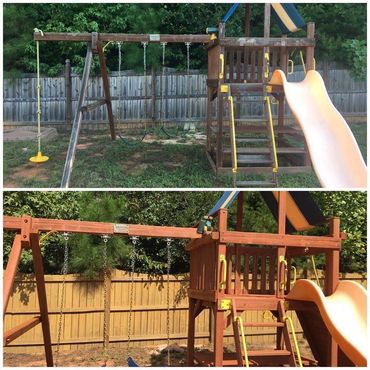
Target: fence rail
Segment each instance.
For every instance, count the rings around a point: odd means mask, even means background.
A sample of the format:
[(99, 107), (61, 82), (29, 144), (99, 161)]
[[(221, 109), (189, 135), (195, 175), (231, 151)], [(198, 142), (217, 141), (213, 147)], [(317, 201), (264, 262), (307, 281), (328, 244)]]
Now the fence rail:
[[(103, 338), (103, 318), (104, 314), (103, 289), (103, 281), (99, 279), (88, 279), (80, 275), (68, 275), (66, 279), (63, 322), (63, 328), (61, 338), (61, 350), (80, 349), (102, 346)], [(134, 298), (133, 303), (131, 339), (135, 346), (157, 345), (166, 343), (167, 333), (166, 322), (167, 306), (166, 302), (167, 288), (166, 277), (153, 277), (142, 274), (136, 274), (134, 281)], [(127, 341), (131, 278), (127, 272), (116, 270), (112, 274), (111, 294), (110, 337), (110, 342), (116, 346), (124, 346)], [(33, 275), (19, 274), (16, 279), (12, 295), (9, 303), (4, 325), (5, 330), (23, 323), (38, 313), (38, 306), (36, 288)], [(170, 294), (170, 337), (172, 341), (181, 344), (186, 344), (187, 332), (188, 308), (187, 294), (188, 280), (188, 275), (170, 276), (169, 288)], [(56, 345), (58, 320), (60, 311), (60, 299), (63, 277), (58, 275), (47, 275), (45, 278), (52, 338), (52, 343)], [(35, 353), (43, 351), (41, 326), (37, 326), (10, 344), (4, 351), (8, 353)], [(196, 344), (206, 344), (212, 339), (212, 331), (209, 310), (205, 310), (199, 317), (196, 324)], [(250, 344), (272, 343), (276, 335), (270, 328), (252, 328), (248, 331), (247, 338)], [(246, 322), (259, 322), (264, 321), (263, 312), (257, 311), (250, 311), (243, 314)], [(346, 274), (343, 278), (357, 281), (366, 286), (366, 275), (352, 274)], [(295, 314), (291, 314), (299, 335), (302, 336), (302, 331)], [(230, 328), (226, 333), (228, 341), (232, 342), (232, 334)]]
[[(159, 122), (164, 121), (178, 122), (193, 121), (206, 121), (206, 75), (192, 70), (190, 74), (168, 70), (163, 77), (161, 73), (152, 72), (146, 76), (132, 73), (123, 73), (119, 77), (117, 72), (112, 72), (109, 80), (112, 98), (113, 110), (116, 120), (123, 123), (149, 121)], [(9, 125), (21, 123), (26, 124), (35, 124), (37, 119), (36, 106), (36, 78), (32, 75), (28, 75), (22, 78), (5, 79), (3, 89), (3, 114), (5, 123)], [(71, 86), (72, 118), (76, 108), (78, 96), (81, 86), (80, 76), (72, 73), (70, 85), (65, 77), (41, 78), (41, 106), (43, 122), (47, 124), (59, 123), (63, 126), (68, 126), (70, 119), (66, 102), (67, 89)], [(334, 104), (343, 115), (366, 115), (366, 81), (357, 81), (352, 78), (349, 71), (344, 69), (318, 69), (324, 78), (329, 94)], [(251, 96), (250, 103), (241, 106), (241, 115), (247, 118), (255, 118), (263, 115), (263, 108), (261, 102)], [(91, 77), (89, 81), (87, 102), (99, 99), (103, 93), (102, 79), (98, 77)], [(94, 111), (86, 113), (83, 121), (97, 123), (107, 121), (106, 108), (102, 106)], [(291, 81), (301, 81), (305, 75), (297, 68), (295, 72), (287, 78)], [(275, 113), (276, 107), (273, 107)]]

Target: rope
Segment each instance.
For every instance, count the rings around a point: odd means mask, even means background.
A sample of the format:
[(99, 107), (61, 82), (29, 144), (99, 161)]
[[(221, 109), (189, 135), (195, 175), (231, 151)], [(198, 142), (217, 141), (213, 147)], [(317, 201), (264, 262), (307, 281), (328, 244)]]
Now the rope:
[(242, 344), (244, 355), (245, 363), (245, 367), (249, 367), (249, 363), (248, 354), (247, 345), (245, 337), (244, 329), (243, 320), (241, 316), (237, 316), (234, 320), (239, 326), (240, 333), (242, 338)]
[(190, 75), (190, 48), (191, 44), (190, 42), (186, 42), (185, 44), (187, 49), (187, 82), (188, 80), (187, 87), (187, 93), (188, 111), (188, 118), (190, 121), (191, 117), (191, 112), (190, 93), (190, 85), (191, 87), (190, 80), (191, 76)]
[(173, 240), (169, 238), (166, 239), (167, 251), (167, 318), (166, 322), (167, 326), (167, 366), (171, 366), (170, 342), (170, 293), (169, 282), (170, 278), (171, 258), (171, 249), (170, 251), (171, 245)]
[[(42, 115), (41, 108), (41, 95), (40, 74), (40, 55), (39, 42), (37, 39), (36, 44), (36, 58), (37, 80), (37, 87), (36, 85), (37, 91), (37, 119), (38, 131), (37, 135), (38, 143), (38, 152), (41, 152), (41, 113)], [(44, 36), (43, 31), (36, 28), (35, 27), (34, 32), (39, 32), (43, 36)]]
[(143, 62), (144, 82), (144, 116), (145, 134), (147, 130), (147, 85), (147, 48), (148, 42), (142, 42), (143, 48)]
[(121, 122), (121, 107), (122, 91), (121, 87), (122, 81), (121, 67), (122, 59), (121, 42), (119, 42), (117, 43), (118, 47), (118, 69), (119, 89), (119, 97), (117, 109), (117, 125), (118, 127)]
[(69, 234), (70, 233), (63, 233), (64, 241), (65, 239), (64, 248), (64, 258), (62, 272), (63, 277), (62, 281), (60, 301), (60, 305), (58, 321), (57, 342), (57, 346), (55, 360), (55, 366), (58, 366), (58, 363), (60, 351), (61, 336), (62, 332), (63, 316), (64, 299), (65, 293), (65, 286), (66, 276), (68, 273), (69, 248), (68, 246)]

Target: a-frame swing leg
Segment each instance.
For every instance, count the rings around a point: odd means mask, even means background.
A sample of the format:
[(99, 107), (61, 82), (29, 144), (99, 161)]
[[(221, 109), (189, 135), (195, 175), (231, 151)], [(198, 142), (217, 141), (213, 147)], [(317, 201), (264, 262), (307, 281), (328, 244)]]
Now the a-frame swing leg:
[(107, 108), (108, 117), (110, 128), (111, 139), (114, 140), (116, 139), (116, 136), (114, 124), (114, 119), (112, 107), (112, 102), (110, 92), (109, 83), (105, 58), (102, 46), (100, 41), (98, 41), (97, 44), (97, 51), (98, 53), (100, 66), (104, 92), (105, 101)]
[(4, 275), (3, 280), (3, 318), (5, 318), (6, 310), (13, 287), (16, 274), (20, 258), (23, 248), (27, 249), (31, 249), (33, 260), (38, 299), (39, 303), (40, 315), (33, 318), (15, 327), (4, 332), (3, 337), (3, 342), (4, 346), (8, 345), (14, 340), (41, 323), (42, 327), (44, 346), (47, 367), (53, 367), (53, 359), (51, 338), (50, 331), (44, 274), (41, 251), (39, 243), (39, 237), (37, 233), (30, 234), (31, 226), (31, 217), (22, 217), (22, 227), (21, 234), (17, 234), (13, 242), (12, 248)]
[(48, 312), (44, 274), (41, 251), (39, 243), (39, 238), (38, 234), (31, 234), (30, 238), (30, 242), (32, 251), (35, 276), (38, 296), (41, 322), (43, 335), (44, 345), (46, 361), (48, 367), (53, 367), (53, 357), (51, 340), (49, 319)]
[(87, 49), (81, 87), (78, 103), (73, 122), (69, 145), (66, 159), (61, 183), (61, 188), (68, 188), (69, 186), (70, 178), (73, 166), (78, 138), (81, 126), (82, 119), (83, 113), (83, 108), (85, 101), (87, 93), (88, 83), (93, 57), (92, 49), (90, 44), (88, 44)]

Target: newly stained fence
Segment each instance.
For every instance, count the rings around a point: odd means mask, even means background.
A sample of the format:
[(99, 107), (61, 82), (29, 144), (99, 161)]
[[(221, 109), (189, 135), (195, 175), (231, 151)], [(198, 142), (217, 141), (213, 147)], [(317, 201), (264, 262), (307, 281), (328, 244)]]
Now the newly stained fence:
[[(124, 71), (119, 77), (117, 72), (111, 72), (110, 87), (113, 103), (113, 110), (116, 120), (123, 123), (149, 121), (160, 122), (165, 121), (174, 122), (197, 121), (206, 121), (206, 75), (193, 70), (190, 74), (168, 70), (164, 76), (160, 73), (152, 73), (146, 76)], [(353, 115), (359, 116), (366, 115), (366, 81), (356, 81), (346, 69), (330, 68), (325, 70), (319, 69), (324, 78), (328, 92), (334, 104), (344, 116)], [(10, 79), (5, 79), (3, 88), (4, 110), (4, 120), (8, 125), (20, 123), (29, 125), (36, 122), (36, 78), (32, 74), (22, 78)], [(64, 77), (41, 78), (41, 100), (42, 120), (47, 124), (59, 123), (63, 128), (66, 124), (66, 89)], [(260, 97), (256, 98), (250, 97), (252, 102), (241, 106), (241, 117), (255, 118), (263, 115), (263, 109)], [(93, 76), (89, 81), (88, 94), (88, 102), (92, 102), (103, 96), (102, 78)], [(84, 115), (84, 122), (92, 122), (97, 123), (107, 121), (106, 108), (103, 106)], [(73, 74), (71, 79), (72, 89), (72, 113), (77, 105), (78, 96), (81, 86), (81, 77)], [(301, 81), (305, 74), (297, 68), (295, 73), (287, 77), (289, 81)], [(214, 115), (216, 106), (212, 108)], [(272, 107), (276, 114), (276, 106)]]
[[(102, 346), (104, 320), (103, 283), (101, 279), (90, 280), (80, 275), (68, 275), (65, 284), (65, 299), (63, 321), (63, 328), (61, 338), (61, 350), (80, 349)], [(150, 276), (142, 274), (135, 274), (134, 285), (131, 338), (133, 346), (157, 345), (166, 343), (167, 333), (166, 319), (167, 311), (167, 286), (166, 277)], [(112, 274), (110, 332), (110, 341), (112, 345), (125, 347), (127, 342), (130, 299), (130, 275), (123, 271), (115, 270)], [(17, 325), (38, 314), (37, 294), (33, 275), (19, 274), (16, 279), (14, 289), (9, 303), (4, 326), (8, 329)], [(186, 344), (188, 315), (188, 304), (187, 295), (188, 279), (186, 275), (170, 277), (169, 287), (170, 295), (170, 333), (171, 341), (180, 344)], [(54, 345), (57, 339), (57, 326), (60, 309), (60, 298), (62, 286), (62, 276), (52, 275), (46, 275), (46, 288), (49, 308), (52, 339)], [(5, 352), (22, 353), (30, 353), (43, 352), (41, 326), (39, 325), (17, 339), (5, 348)], [(208, 310), (204, 310), (197, 320), (196, 329), (196, 344), (207, 344), (212, 339), (212, 328)], [(247, 334), (248, 343), (253, 344), (271, 343), (275, 338), (273, 328), (249, 328)], [(244, 314), (244, 319), (249, 322), (258, 322), (270, 320), (263, 311), (250, 311)], [(347, 280), (355, 280), (366, 286), (366, 275), (352, 274), (346, 274), (341, 277)], [(294, 324), (300, 336), (303, 335), (297, 319), (293, 313)], [(228, 338), (228, 342), (232, 343), (231, 328), (226, 331)]]

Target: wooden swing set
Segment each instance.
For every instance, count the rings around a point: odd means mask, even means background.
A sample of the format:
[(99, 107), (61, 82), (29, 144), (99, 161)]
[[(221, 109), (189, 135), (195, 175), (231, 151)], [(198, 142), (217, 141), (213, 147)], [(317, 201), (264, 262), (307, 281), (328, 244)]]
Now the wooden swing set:
[[(34, 41), (39, 42), (61, 41), (72, 42), (87, 42), (87, 48), (80, 92), (74, 118), (61, 184), (61, 188), (69, 188), (70, 181), (83, 114), (106, 105), (111, 140), (116, 140), (115, 120), (113, 112), (104, 48), (109, 43), (142, 43), (145, 51), (148, 43), (160, 43), (164, 51), (167, 43), (184, 43), (187, 47), (187, 56), (189, 44), (204, 44), (208, 53), (207, 99), (207, 122), (206, 126), (207, 142), (207, 157), (216, 175), (225, 172), (232, 173), (235, 186), (246, 187), (268, 187), (277, 185), (277, 172), (292, 173), (308, 171), (311, 167), (308, 151), (301, 131), (296, 128), (284, 127), (286, 104), (283, 90), (279, 87), (268, 84), (272, 73), (275, 69), (281, 69), (288, 75), (288, 65), (293, 63), (290, 57), (295, 52), (300, 53), (303, 62), (303, 51), (305, 55), (304, 70), (308, 71), (315, 68), (314, 54), (315, 38), (314, 23), (307, 23), (307, 37), (301, 38), (283, 36), (279, 38), (270, 37), (270, 28), (271, 8), (277, 5), (265, 4), (264, 17), (264, 37), (250, 37), (250, 4), (246, 4), (244, 37), (225, 37), (225, 23), (236, 9), (234, 5), (217, 28), (207, 29), (208, 34), (188, 35), (145, 34), (70, 33), (42, 32), (38, 29), (34, 34)], [(103, 85), (104, 96), (96, 102), (86, 103), (89, 78), (94, 54), (98, 55)], [(242, 111), (256, 100), (244, 100), (257, 95), (261, 96), (266, 119), (252, 120), (243, 118)], [(239, 172), (249, 174), (271, 174), (271, 181), (237, 181), (236, 177)], [(273, 122), (271, 105), (274, 100), (278, 106), (277, 127)], [(288, 141), (292, 137), (299, 140), (302, 145), (293, 147)], [(214, 103), (216, 107), (216, 122), (213, 117)], [(224, 124), (226, 111), (228, 124)], [(164, 110), (161, 106), (161, 117)], [(162, 106), (164, 97), (160, 99)]]
[[(5, 346), (37, 325), (41, 323), (47, 366), (54, 366), (48, 312), (48, 308), (40, 243), (40, 232), (77, 233), (111, 236), (186, 239), (191, 240), (186, 249), (190, 254), (189, 318), (188, 325), (188, 366), (193, 366), (195, 361), (202, 365), (225, 366), (236, 365), (240, 366), (259, 365), (263, 366), (288, 364), (292, 366), (301, 365), (337, 366), (350, 363), (334, 341), (322, 322), (316, 306), (300, 302), (289, 302), (289, 308), (285, 299), (291, 288), (293, 257), (325, 254), (326, 264), (324, 294), (329, 295), (333, 293), (339, 281), (339, 255), (344, 234), (340, 232), (340, 222), (337, 217), (325, 221), (329, 226), (329, 234), (325, 236), (299, 235), (287, 233), (290, 217), (289, 210), (294, 209), (290, 192), (273, 192), (276, 203), (273, 207), (278, 224), (276, 233), (262, 233), (243, 231), (243, 192), (237, 196), (237, 222), (234, 230), (230, 230), (228, 223), (228, 210), (224, 207), (216, 209), (212, 226), (185, 228), (181, 227), (156, 226), (35, 218), (25, 215), (21, 217), (4, 216), (4, 230), (16, 232), (4, 275), (3, 292), (3, 318), (5, 316), (22, 251), (29, 249), (32, 253), (40, 314), (27, 322), (6, 331), (3, 336)], [(214, 351), (208, 354), (195, 351), (195, 320), (204, 309), (209, 309), (212, 314)], [(271, 327), (276, 329), (276, 348), (272, 350), (249, 351), (246, 345), (244, 328), (249, 326), (260, 327)], [(286, 314), (287, 309), (296, 311), (315, 359), (305, 358), (300, 355), (293, 328)], [(271, 312), (275, 319), (265, 323), (242, 323), (241, 314), (249, 310), (262, 310)], [(236, 353), (223, 353), (225, 329), (232, 324)], [(312, 321), (316, 321), (315, 330), (311, 329)]]

